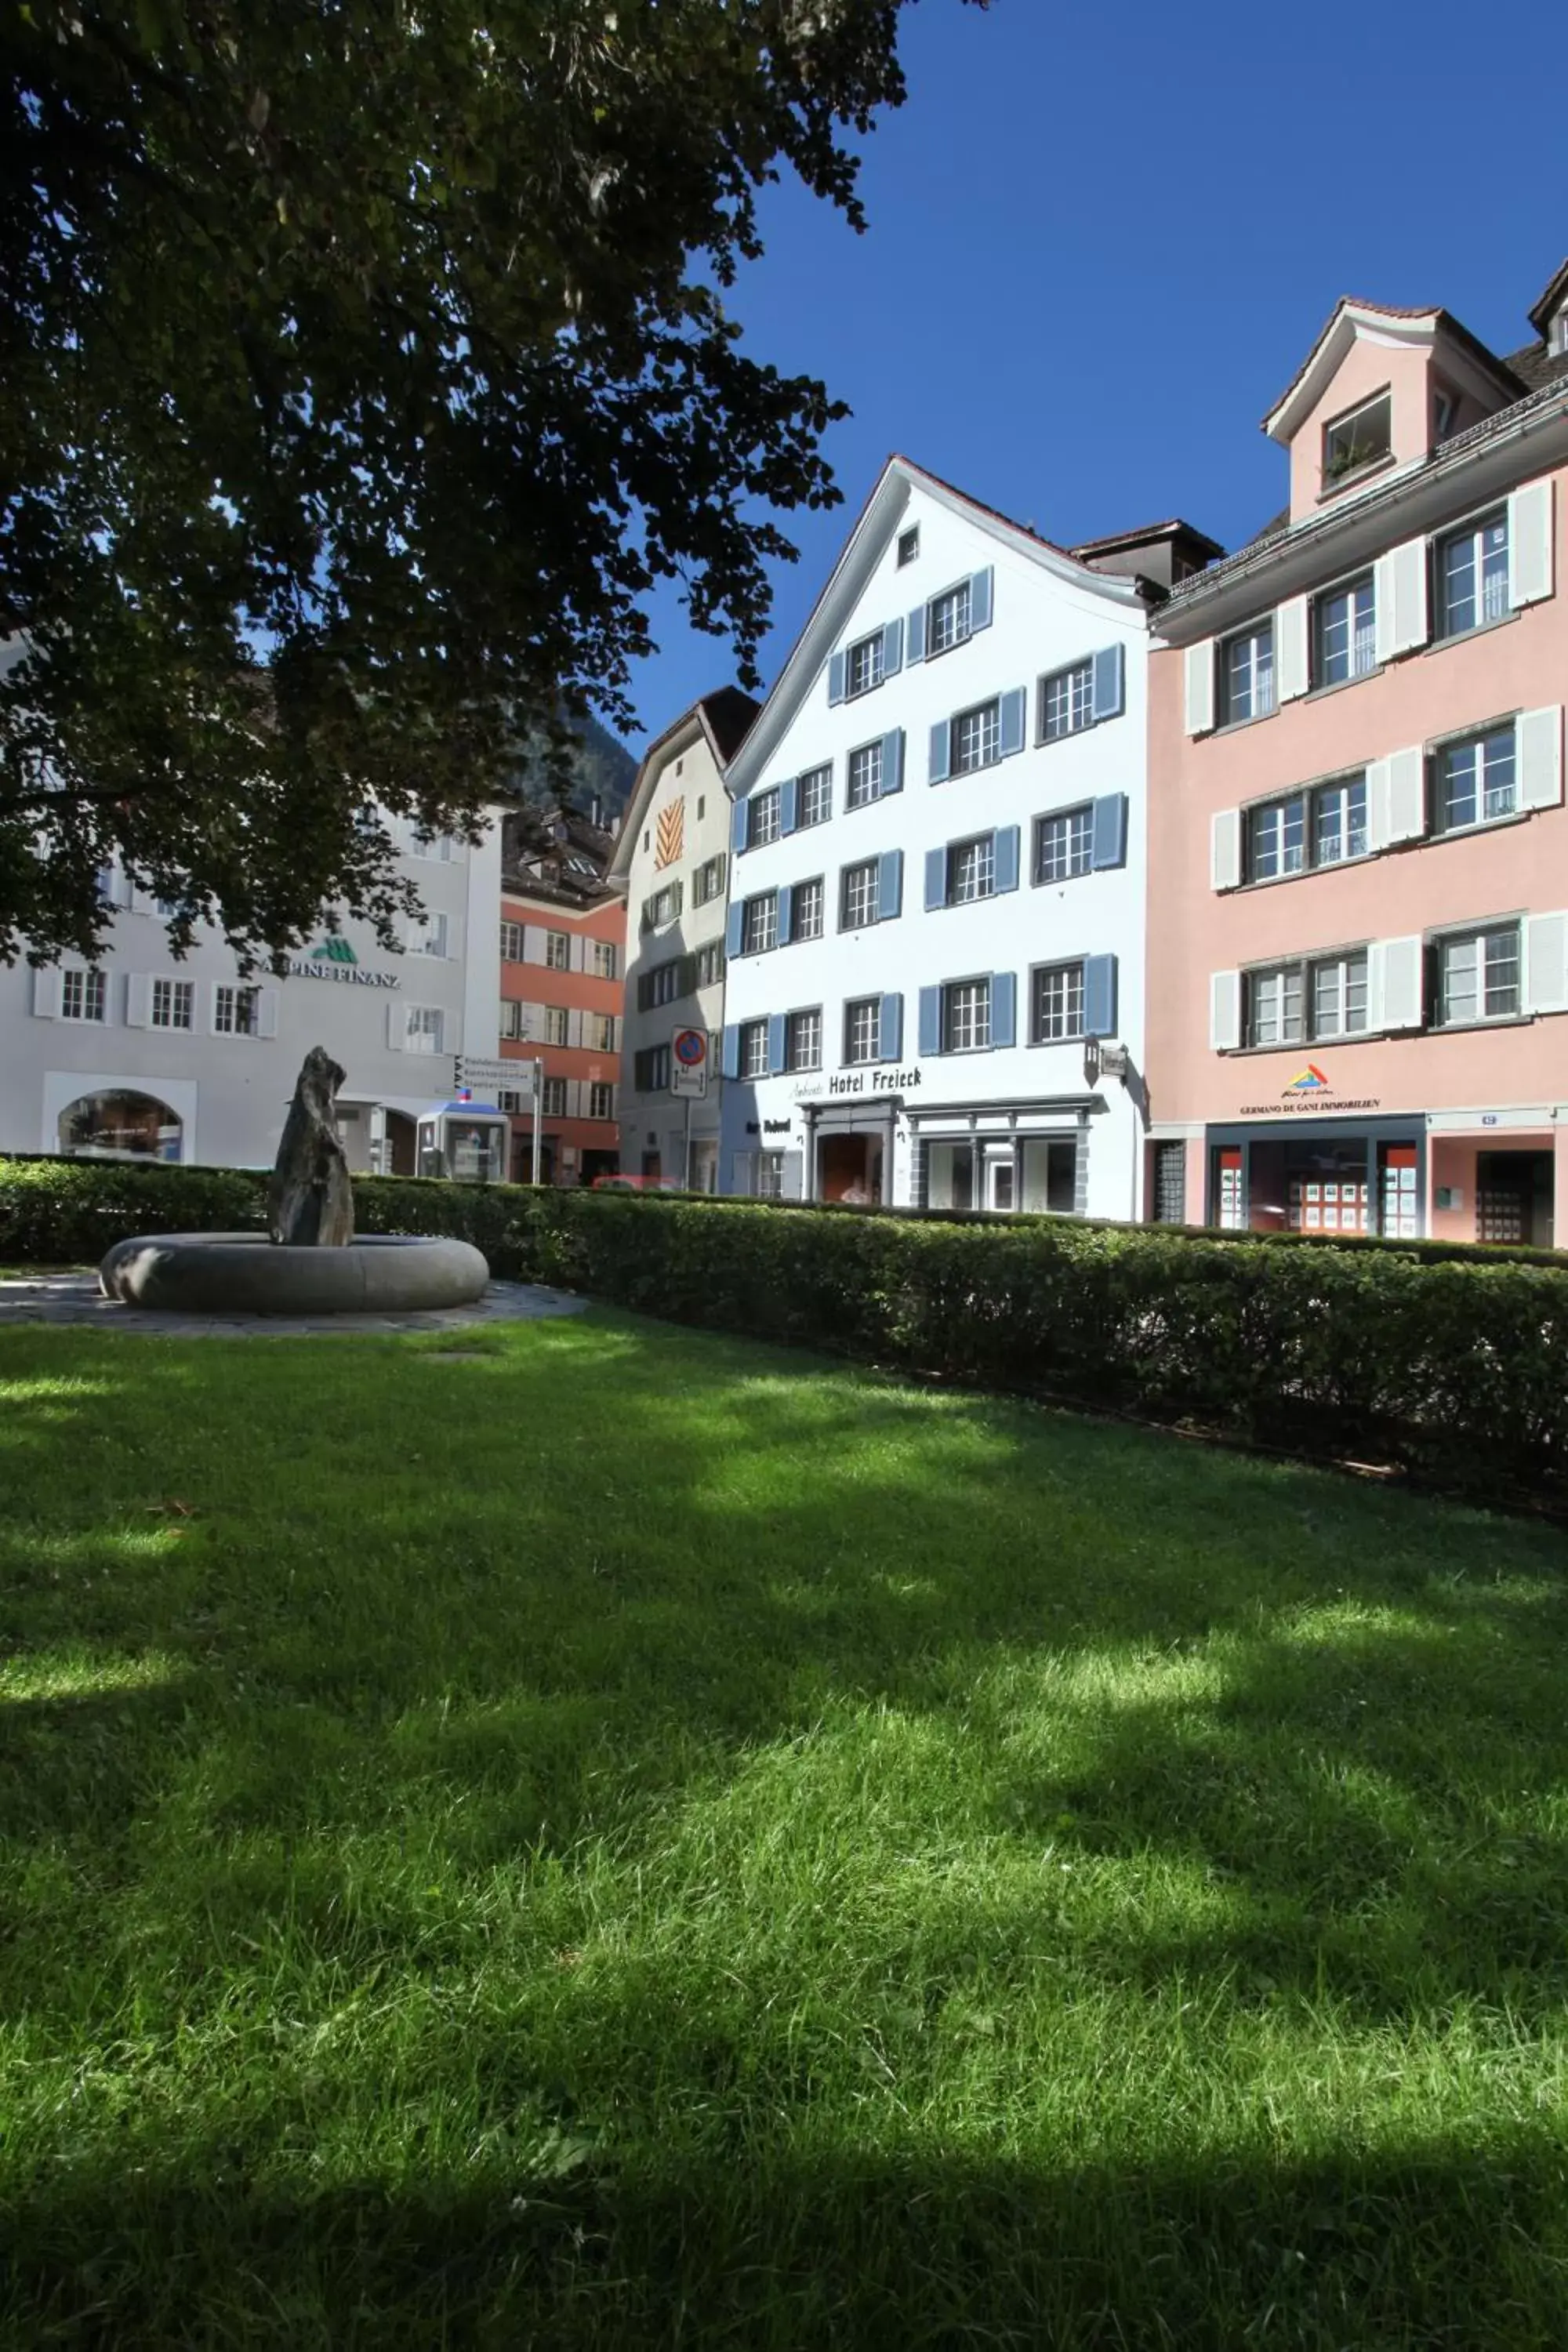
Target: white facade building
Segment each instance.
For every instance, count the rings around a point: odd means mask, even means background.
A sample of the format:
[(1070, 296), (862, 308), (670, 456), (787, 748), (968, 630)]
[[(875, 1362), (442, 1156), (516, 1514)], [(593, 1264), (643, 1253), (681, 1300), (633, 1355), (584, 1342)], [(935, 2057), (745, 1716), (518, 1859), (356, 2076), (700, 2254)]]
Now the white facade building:
[(622, 1172), (647, 1181), (683, 1185), (706, 1193), (720, 1190), (722, 1080), (710, 1053), (706, 1096), (679, 1100), (671, 1091), (672, 1046), (677, 1031), (690, 1026), (718, 1040), (723, 1017), (731, 809), (723, 781), (723, 763), (738, 750), (756, 713), (755, 702), (737, 688), (728, 687), (704, 697), (652, 743), (640, 763), (609, 875), (627, 893), (627, 954), (620, 1097)]
[(119, 911), (100, 961), (0, 971), (0, 1150), (154, 1159), (185, 1165), (270, 1166), (304, 1055), (321, 1044), (347, 1071), (339, 1111), (351, 1167), (414, 1173), (415, 1119), (451, 1098), (454, 1053), (497, 1055), (500, 993), (500, 821), (475, 848), (447, 836), (421, 845), (405, 829), (399, 856), (419, 890), (426, 916), (399, 953), (388, 954), (363, 924), (329, 928), (290, 961), (288, 974), (240, 976), (233, 954), (216, 932), (202, 930), (184, 961), (174, 961), (158, 907), (111, 871), (104, 883)]
[[(1104, 568), (1057, 549), (897, 457), (889, 461), (771, 697), (728, 772), (733, 816), (725, 1032), (724, 1189), (741, 1193), (1136, 1218), (1142, 1209), (1146, 689), (1149, 593), (1140, 570), (1185, 569), (1191, 534), (1170, 525), (1089, 551)], [(1085, 1045), (1097, 1039), (1126, 1051), (1127, 1078), (1091, 1076)]]

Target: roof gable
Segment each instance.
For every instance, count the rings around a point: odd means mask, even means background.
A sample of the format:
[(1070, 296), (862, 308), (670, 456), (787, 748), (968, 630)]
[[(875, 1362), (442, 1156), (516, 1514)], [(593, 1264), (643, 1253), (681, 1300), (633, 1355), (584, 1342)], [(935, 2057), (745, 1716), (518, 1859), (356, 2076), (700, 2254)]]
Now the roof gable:
[(1352, 347), (1362, 340), (1398, 349), (1431, 349), (1442, 342), (1446, 365), (1451, 373), (1456, 361), (1477, 379), (1473, 386), (1482, 398), (1516, 399), (1523, 388), (1508, 366), (1441, 307), (1416, 310), (1398, 309), (1346, 297), (1341, 299), (1287, 390), (1262, 421), (1262, 430), (1277, 442), (1287, 446), (1324, 396)]
[(700, 740), (706, 740), (721, 777), (749, 733), (761, 708), (752, 697), (735, 687), (724, 686), (700, 698), (648, 745), (637, 772), (614, 855), (607, 870), (612, 878), (622, 881), (627, 877), (637, 837), (645, 821), (649, 803), (668, 761)]

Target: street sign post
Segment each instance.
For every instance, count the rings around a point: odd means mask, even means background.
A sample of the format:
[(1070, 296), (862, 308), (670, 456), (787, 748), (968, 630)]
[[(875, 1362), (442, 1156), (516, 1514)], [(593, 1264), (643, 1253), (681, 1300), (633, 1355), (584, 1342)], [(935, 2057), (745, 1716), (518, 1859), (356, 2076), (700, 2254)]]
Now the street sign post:
[(540, 1064), (534, 1061), (487, 1058), (460, 1054), (455, 1056), (454, 1089), (468, 1089), (482, 1092), (506, 1088), (525, 1095), (534, 1092)]
[(676, 1030), (672, 1038), (670, 1089), (673, 1096), (685, 1101), (685, 1125), (682, 1181), (683, 1189), (690, 1190), (691, 1124), (691, 1104), (694, 1099), (705, 1099), (708, 1088), (709, 1043), (707, 1031), (684, 1026)]

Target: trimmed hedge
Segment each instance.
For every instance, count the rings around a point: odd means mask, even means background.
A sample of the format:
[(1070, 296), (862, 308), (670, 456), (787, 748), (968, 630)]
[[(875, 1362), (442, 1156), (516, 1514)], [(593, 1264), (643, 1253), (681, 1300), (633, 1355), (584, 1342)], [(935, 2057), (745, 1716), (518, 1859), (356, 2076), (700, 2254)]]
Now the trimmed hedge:
[[(477, 1244), (499, 1276), (542, 1280), (665, 1318), (825, 1349), (911, 1372), (1173, 1419), (1289, 1447), (1390, 1462), (1479, 1493), (1562, 1487), (1568, 1456), (1568, 1265), (1398, 1245), (1342, 1245), (1038, 1218), (969, 1219), (803, 1208), (689, 1197), (471, 1186), (388, 1178), (355, 1180), (360, 1230), (458, 1234)], [(0, 1260), (92, 1261), (115, 1240), (137, 1232), (255, 1227), (264, 1223), (264, 1174), (51, 1160), (0, 1162)]]

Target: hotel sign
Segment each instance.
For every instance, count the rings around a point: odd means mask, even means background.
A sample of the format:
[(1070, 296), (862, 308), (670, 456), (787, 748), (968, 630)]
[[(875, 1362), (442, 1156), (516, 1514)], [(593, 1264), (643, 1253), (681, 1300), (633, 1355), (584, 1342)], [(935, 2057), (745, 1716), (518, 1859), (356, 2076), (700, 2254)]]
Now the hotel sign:
[(394, 972), (370, 971), (361, 966), (352, 944), (341, 936), (328, 935), (306, 956), (289, 959), (287, 968), (289, 976), (330, 982), (352, 984), (384, 990), (398, 990), (401, 985), (400, 977)]
[(798, 1102), (901, 1093), (918, 1089), (922, 1084), (922, 1070), (918, 1065), (906, 1067), (888, 1066), (838, 1073), (796, 1084), (793, 1098)]

